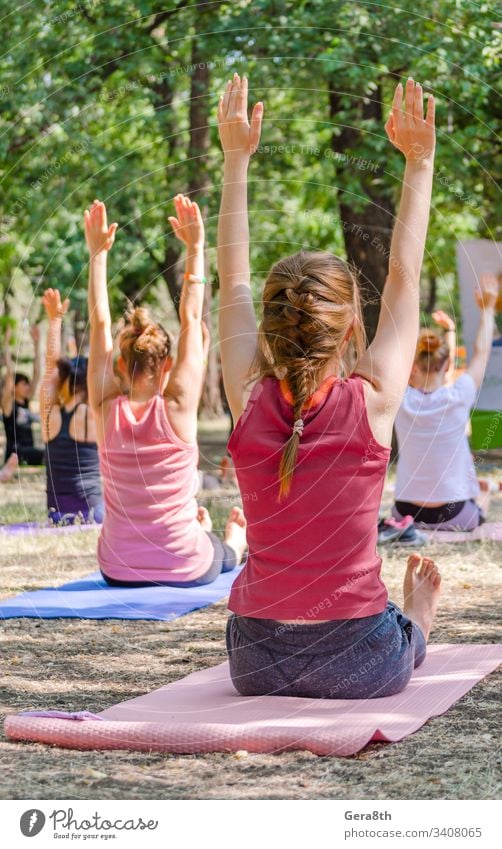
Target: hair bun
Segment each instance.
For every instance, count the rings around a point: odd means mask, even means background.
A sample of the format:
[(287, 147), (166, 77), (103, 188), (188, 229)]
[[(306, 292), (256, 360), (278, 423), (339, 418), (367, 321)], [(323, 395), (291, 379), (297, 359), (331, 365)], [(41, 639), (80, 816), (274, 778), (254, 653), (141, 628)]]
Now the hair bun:
[(126, 323), (133, 331), (133, 332), (139, 336), (151, 325), (151, 320), (148, 312), (145, 308), (137, 307), (131, 305), (126, 314), (125, 319)]
[(120, 336), (119, 347), (128, 369), (130, 376), (134, 371), (141, 372), (155, 373), (161, 361), (170, 355), (171, 341), (169, 335), (162, 326), (152, 321), (148, 309), (131, 305), (125, 316), (125, 324)]
[(426, 331), (421, 333), (418, 342), (418, 353), (433, 353), (439, 349), (442, 344), (442, 340), (437, 334), (432, 331)]

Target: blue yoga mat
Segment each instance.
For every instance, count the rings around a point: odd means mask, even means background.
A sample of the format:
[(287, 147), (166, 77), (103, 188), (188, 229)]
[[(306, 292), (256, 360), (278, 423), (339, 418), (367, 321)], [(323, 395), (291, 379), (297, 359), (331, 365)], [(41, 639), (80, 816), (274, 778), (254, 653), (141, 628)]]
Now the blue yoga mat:
[(85, 578), (62, 586), (27, 592), (15, 597), (0, 601), (0, 618), (6, 619), (25, 617), (46, 619), (61, 618), (141, 620), (171, 621), (219, 601), (227, 596), (240, 567), (230, 572), (223, 573), (212, 583), (201, 587), (179, 588), (157, 586), (140, 588), (112, 587), (108, 586), (98, 571)]

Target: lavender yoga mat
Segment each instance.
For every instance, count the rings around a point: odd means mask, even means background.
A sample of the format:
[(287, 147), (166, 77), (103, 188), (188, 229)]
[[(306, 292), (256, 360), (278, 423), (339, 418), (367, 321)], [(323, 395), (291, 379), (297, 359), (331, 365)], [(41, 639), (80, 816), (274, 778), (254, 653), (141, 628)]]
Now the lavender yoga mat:
[(115, 587), (108, 586), (98, 571), (82, 579), (62, 586), (27, 592), (15, 597), (0, 601), (0, 619), (18, 618), (23, 617), (48, 619), (59, 618), (146, 620), (170, 621), (219, 601), (228, 595), (233, 581), (240, 570), (239, 566), (231, 572), (222, 573), (214, 582), (200, 587), (180, 588), (157, 586), (137, 588)]
[(424, 531), (427, 537), (430, 542), (445, 543), (456, 543), (487, 540), (502, 542), (502, 522), (496, 522), (492, 523), (486, 522), (470, 532), (464, 531), (444, 531), (440, 530)]
[(402, 693), (394, 696), (363, 701), (349, 700), (321, 700), (272, 696), (242, 697), (237, 694), (231, 682), (227, 663), (198, 672), (150, 693), (118, 704), (94, 716), (80, 712), (61, 718), (61, 712), (43, 712), (12, 715), (5, 719), (5, 734), (12, 740), (36, 741), (77, 749), (114, 749), (179, 753), (231, 752), (241, 750), (259, 753), (275, 753), (292, 750), (308, 750), (319, 755), (349, 756), (361, 750), (370, 741), (396, 742), (416, 731), (429, 719), (444, 713), (477, 683), (496, 668), (502, 660), (502, 645), (430, 645), (425, 663), (415, 671), (410, 683)]
[(52, 525), (35, 522), (26, 522), (0, 526), (0, 533), (14, 535), (27, 534), (46, 535), (76, 533), (84, 531), (100, 530), (101, 525), (94, 523), (85, 523), (69, 525)]

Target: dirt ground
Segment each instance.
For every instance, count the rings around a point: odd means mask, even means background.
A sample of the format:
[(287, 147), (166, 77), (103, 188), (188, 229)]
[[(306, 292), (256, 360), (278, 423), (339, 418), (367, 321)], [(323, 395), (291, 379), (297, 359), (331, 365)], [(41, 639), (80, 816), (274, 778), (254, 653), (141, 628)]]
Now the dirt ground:
[[(6, 799), (408, 799), (491, 799), (500, 796), (501, 761), (500, 742), (500, 673), (495, 673), (480, 683), (443, 716), (428, 722), (422, 729), (399, 744), (371, 744), (359, 755), (348, 758), (319, 757), (307, 752), (238, 756), (227, 754), (188, 756), (118, 752), (78, 752), (31, 744), (13, 744), (0, 737), (0, 797)], [(2, 680), (0, 692), (1, 716), (19, 710), (41, 708), (99, 711), (112, 704), (138, 695), (225, 659), (224, 632), (227, 609), (224, 602), (172, 622), (56, 620), (17, 619), (3, 621), (0, 626)], [(502, 551), (499, 543), (472, 543), (460, 546), (434, 545), (426, 550), (439, 561), (443, 574), (443, 598), (431, 642), (499, 642)], [(7, 597), (29, 589), (61, 584), (95, 570), (95, 532), (56, 538), (25, 536), (0, 539), (0, 597)], [(44, 480), (41, 474), (23, 470), (19, 482), (0, 488), (0, 515), (3, 522), (43, 517)], [(400, 603), (405, 552), (385, 553), (383, 575), (393, 599)], [(207, 437), (201, 454), (207, 469), (221, 451), (221, 434)], [(208, 495), (205, 500), (216, 513), (216, 531), (223, 522), (222, 502)], [(502, 520), (502, 495), (493, 499), (489, 519)], [(232, 503), (233, 493), (227, 493), (223, 503)]]

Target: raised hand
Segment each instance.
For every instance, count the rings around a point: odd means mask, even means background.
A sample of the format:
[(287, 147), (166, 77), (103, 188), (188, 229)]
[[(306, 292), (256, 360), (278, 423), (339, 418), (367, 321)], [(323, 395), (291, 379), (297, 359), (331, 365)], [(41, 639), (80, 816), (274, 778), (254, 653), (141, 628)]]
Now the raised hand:
[(106, 208), (105, 203), (95, 200), (89, 210), (85, 210), (84, 215), (84, 221), (86, 241), (91, 257), (95, 256), (101, 253), (107, 253), (111, 248), (113, 244), (118, 224), (115, 223), (108, 226)]
[(479, 309), (494, 308), (498, 298), (499, 290), (499, 286), (497, 276), (492, 273), (486, 273), (481, 275), (479, 283), (480, 285), (480, 289), (476, 289), (474, 294)]
[(219, 135), (223, 150), (226, 156), (238, 155), (249, 157), (255, 152), (260, 140), (263, 112), (263, 103), (258, 101), (253, 108), (250, 123), (248, 119), (248, 82), (245, 77), (241, 79), (236, 72), (233, 78), (227, 85), (224, 94), (220, 98), (217, 115)]
[(69, 299), (65, 299), (62, 303), (59, 291), (51, 288), (49, 288), (44, 293), (41, 299), (42, 304), (45, 310), (47, 316), (50, 321), (64, 316), (68, 310), (70, 303)]
[(36, 324), (35, 324), (30, 327), (30, 335), (35, 346), (39, 345), (40, 339), (40, 327)]
[(187, 249), (203, 248), (204, 244), (204, 225), (198, 204), (192, 201), (186, 196), (182, 194), (178, 194), (174, 200), (176, 216), (169, 216), (168, 219), (177, 238), (186, 245)]
[(434, 153), (435, 145), (435, 103), (433, 95), (429, 95), (425, 120), (423, 112), (423, 92), (420, 84), (409, 78), (406, 83), (403, 112), (403, 87), (401, 83), (397, 85), (394, 95), (391, 113), (385, 127), (386, 132), (390, 141), (405, 157), (408, 162), (418, 162), (431, 159)]
[(446, 330), (455, 330), (456, 325), (454, 320), (445, 312), (441, 310), (439, 310), (432, 313), (432, 318), (438, 325)]

